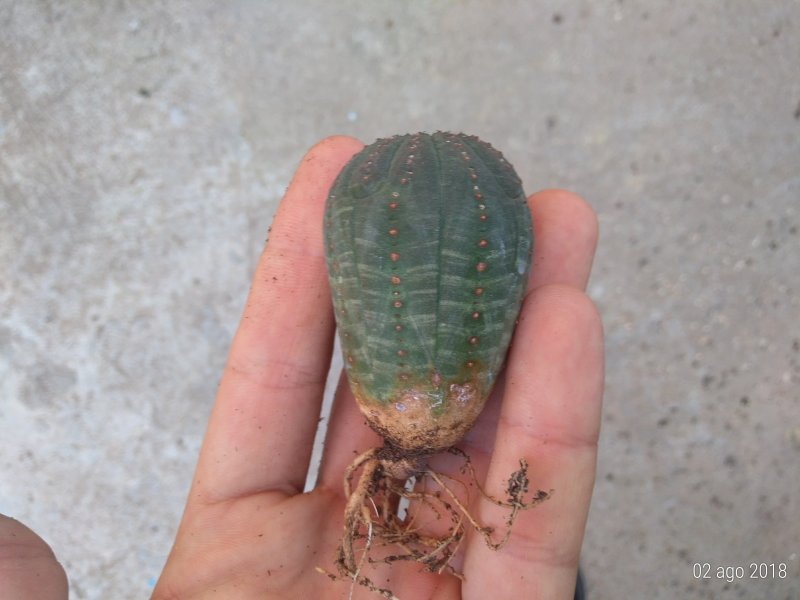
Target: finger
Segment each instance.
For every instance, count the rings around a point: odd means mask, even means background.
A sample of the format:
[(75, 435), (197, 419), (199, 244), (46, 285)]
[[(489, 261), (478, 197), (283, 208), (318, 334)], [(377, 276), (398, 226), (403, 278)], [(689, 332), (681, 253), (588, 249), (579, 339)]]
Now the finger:
[[(565, 190), (552, 189), (541, 191), (530, 196), (528, 200), (534, 227), (534, 248), (532, 272), (527, 291), (528, 296), (539, 287), (555, 284), (562, 284), (584, 289), (590, 272), (598, 237), (598, 227), (597, 218), (592, 208), (578, 196)], [(485, 474), (494, 447), (497, 423), (499, 413), (505, 374), (501, 373), (495, 390), (475, 425), (465, 437), (462, 446), (470, 455), (479, 477)], [(457, 461), (451, 460), (437, 463), (457, 468)], [(516, 332), (514, 340), (519, 339)]]
[(25, 525), (14, 519), (0, 515), (0, 598), (36, 598), (42, 600), (66, 600), (68, 596), (68, 587), (66, 574), (46, 542)]
[(596, 215), (590, 206), (578, 196), (568, 191), (555, 189), (541, 191), (530, 196), (528, 200), (534, 227), (534, 250), (532, 270), (529, 291), (541, 286), (554, 283), (561, 283), (585, 290), (590, 272), (598, 237), (598, 224)]
[(217, 501), (265, 490), (281, 490), (291, 494), (301, 491), (305, 480), (330, 357), (334, 324), (330, 301), (322, 238), (322, 227), (324, 202), (335, 177), (350, 157), (363, 146), (354, 138), (334, 137), (320, 142), (305, 156), (277, 211), (270, 237), (257, 267), (242, 319), (231, 348), (201, 453), (193, 495), (209, 501)]
[[(525, 457), (530, 465), (529, 475), (532, 489), (554, 490), (552, 498), (519, 515), (507, 545), (497, 552), (488, 549), (479, 535), (469, 541), (465, 563), (466, 572), (474, 574), (466, 583), (476, 598), (490, 592), (500, 597), (571, 598), (594, 479), (603, 381), (602, 330), (597, 312), (589, 299), (573, 287), (562, 285), (546, 285), (533, 291), (525, 302), (508, 365), (505, 392), (497, 429), (497, 440), (486, 481), (487, 491), (503, 499), (508, 476), (519, 467), (519, 459)], [(480, 506), (481, 521), (502, 531), (507, 513), (484, 500)], [(514, 573), (514, 577), (494, 577), (495, 573)]]

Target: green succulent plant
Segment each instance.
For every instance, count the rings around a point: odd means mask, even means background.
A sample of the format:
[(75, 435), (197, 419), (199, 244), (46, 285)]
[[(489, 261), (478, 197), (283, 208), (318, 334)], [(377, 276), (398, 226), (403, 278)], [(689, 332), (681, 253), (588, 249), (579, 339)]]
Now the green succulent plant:
[(531, 218), (519, 177), (500, 152), (474, 136), (441, 132), (400, 135), (375, 141), (352, 158), (335, 181), (326, 204), (324, 231), (331, 290), (345, 365), (354, 394), (370, 425), (391, 445), (408, 453), (429, 454), (456, 444), (470, 428), (483, 407), (502, 366), (521, 305), (530, 268), (533, 243)]

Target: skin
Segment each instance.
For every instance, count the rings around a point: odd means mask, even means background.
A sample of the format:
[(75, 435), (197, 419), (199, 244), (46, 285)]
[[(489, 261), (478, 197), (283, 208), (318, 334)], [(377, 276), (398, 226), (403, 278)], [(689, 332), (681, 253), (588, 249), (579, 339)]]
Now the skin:
[(68, 586), (65, 572), (46, 542), (29, 528), (15, 519), (0, 515), (0, 597), (18, 600), (68, 600)]
[[(366, 425), (344, 380), (340, 380), (317, 484), (313, 492), (302, 494), (332, 349), (335, 328), (324, 257), (321, 222), (326, 194), (340, 168), (364, 145), (351, 137), (332, 137), (319, 142), (304, 158), (279, 208), (227, 360), (184, 515), (172, 550), (151, 600), (223, 598), (230, 599), (349, 598), (350, 582), (334, 582), (316, 571), (317, 565), (331, 571), (342, 533), (344, 505), (341, 474), (356, 454), (382, 442)], [(597, 220), (590, 207), (576, 195), (560, 190), (546, 190), (530, 196), (536, 243), (532, 276), (508, 359), (507, 367), (483, 413), (459, 447), (469, 454), (487, 491), (501, 497), (509, 475), (527, 458), (532, 489), (553, 490), (553, 498), (518, 516), (508, 544), (496, 552), (487, 548), (481, 535), (469, 533), (452, 563), (466, 578), (420, 572), (420, 565), (399, 563), (367, 573), (378, 585), (390, 588), (401, 599), (497, 598), (571, 599), (594, 480), (603, 382), (602, 326), (596, 309), (584, 293), (597, 240)], [(476, 496), (469, 508), (482, 523), (502, 529), (507, 512)], [(441, 454), (430, 461), (435, 470), (456, 475), (462, 462)], [(62, 570), (39, 573), (62, 587), (43, 599), (67, 597)], [(351, 591), (355, 599), (379, 597), (358, 585)], [(0, 545), (0, 586), (5, 557)], [(39, 539), (42, 554), (49, 548)]]

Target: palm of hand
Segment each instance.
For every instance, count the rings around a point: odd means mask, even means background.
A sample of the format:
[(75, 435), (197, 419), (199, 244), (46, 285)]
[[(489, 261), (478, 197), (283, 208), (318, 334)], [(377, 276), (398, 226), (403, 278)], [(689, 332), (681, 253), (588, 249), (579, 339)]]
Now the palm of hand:
[[(357, 453), (381, 442), (366, 426), (344, 381), (339, 384), (316, 488), (302, 493), (330, 357), (334, 327), (325, 272), (320, 226), (325, 195), (339, 169), (361, 145), (355, 140), (343, 137), (326, 139), (308, 153), (281, 204), (270, 239), (258, 267), (245, 311), (228, 359), (190, 495), (175, 544), (152, 598), (348, 598), (377, 597), (366, 589), (320, 575), (317, 566), (335, 572), (333, 561), (342, 535), (344, 504), (341, 475)], [(537, 247), (532, 277), (504, 377), (472, 431), (460, 446), (469, 454), (489, 493), (498, 493), (522, 456), (530, 460), (532, 485), (555, 490), (555, 499), (521, 515), (508, 544), (500, 553), (487, 548), (481, 535), (468, 532), (452, 564), (465, 580), (452, 575), (429, 573), (413, 562), (382, 565), (366, 574), (380, 587), (390, 588), (399, 598), (571, 598), (593, 482), (602, 387), (602, 335), (597, 314), (582, 290), (588, 277), (596, 238), (595, 216), (583, 201), (566, 192), (548, 191), (530, 197)], [(472, 497), (470, 509), (483, 523), (502, 529), (505, 516), (479, 497)], [(457, 461), (436, 456), (435, 469), (459, 478)]]

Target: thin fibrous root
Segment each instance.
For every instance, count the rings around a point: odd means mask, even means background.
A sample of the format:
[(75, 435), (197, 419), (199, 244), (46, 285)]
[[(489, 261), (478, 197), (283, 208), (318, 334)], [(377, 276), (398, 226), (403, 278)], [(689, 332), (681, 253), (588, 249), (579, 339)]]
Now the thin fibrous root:
[(461, 504), (452, 491), (441, 482), (438, 474), (431, 473), (433, 479), (443, 487), (453, 499), (468, 519), (475, 530), (482, 534), (487, 545), (494, 550), (498, 550), (506, 544), (510, 536), (513, 524), (520, 511), (529, 509), (539, 504), (552, 496), (553, 490), (546, 492), (539, 489), (530, 501), (524, 502), (523, 497), (529, 490), (528, 467), (527, 459), (521, 458), (519, 462), (521, 468), (510, 475), (507, 487), (508, 500), (501, 500), (488, 493), (479, 482), (470, 458), (465, 452), (455, 447), (451, 447), (447, 451), (464, 459), (465, 463), (462, 469), (462, 473), (468, 471), (472, 480), (483, 497), (487, 500), (499, 506), (512, 509), (506, 520), (505, 532), (500, 541), (494, 541), (492, 537), (494, 529), (490, 527), (481, 527)]
[(528, 491), (529, 481), (527, 476), (528, 464), (525, 458), (520, 459), (520, 469), (512, 474), (508, 481), (507, 493), (509, 494), (509, 500), (501, 500), (488, 493), (479, 482), (470, 458), (465, 452), (456, 447), (451, 447), (446, 451), (464, 459), (465, 463), (461, 469), (462, 473), (469, 472), (471, 478), (483, 497), (496, 505), (509, 508), (516, 506), (521, 510), (526, 510), (537, 505), (551, 496), (554, 490), (547, 492), (539, 489), (528, 503), (522, 501), (522, 496)]

